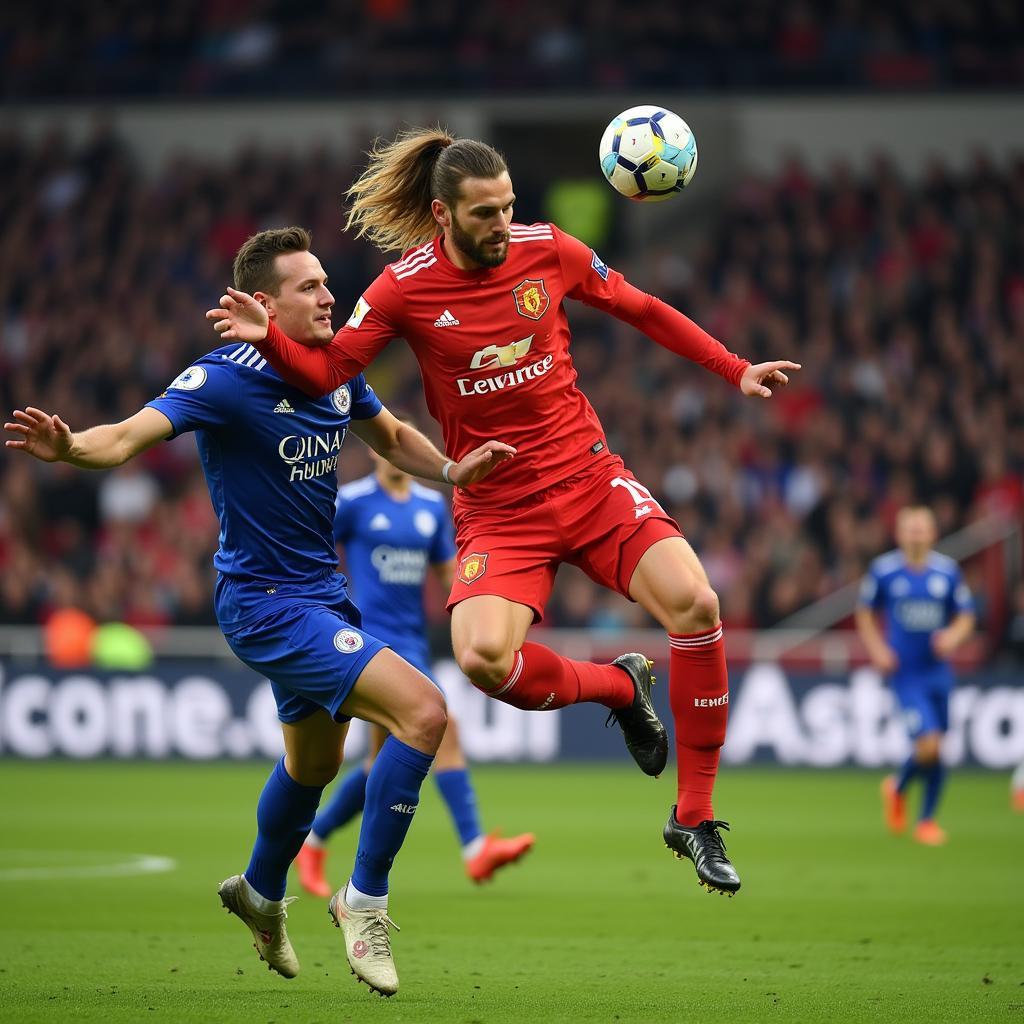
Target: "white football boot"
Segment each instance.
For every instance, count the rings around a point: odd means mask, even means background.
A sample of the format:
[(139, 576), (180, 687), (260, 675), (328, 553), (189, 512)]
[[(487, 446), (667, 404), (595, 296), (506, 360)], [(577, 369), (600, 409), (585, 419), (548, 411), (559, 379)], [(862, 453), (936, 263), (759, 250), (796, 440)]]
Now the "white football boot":
[(342, 929), (346, 947), (346, 955), (352, 972), (358, 980), (366, 983), (370, 989), (386, 998), (398, 992), (399, 982), (390, 946), (389, 928), (400, 929), (388, 916), (387, 912), (380, 909), (358, 910), (351, 908), (345, 900), (347, 884), (333, 896), (329, 904), (329, 913), (337, 927)]
[(268, 969), (275, 971), (285, 978), (294, 978), (299, 972), (299, 963), (289, 940), (285, 925), (287, 914), (285, 907), (295, 901), (295, 896), (281, 901), (281, 907), (276, 913), (268, 914), (254, 908), (251, 903), (248, 885), (242, 875), (234, 875), (222, 882), (218, 888), (218, 893), (226, 910), (240, 918), (250, 929), (254, 938), (254, 946), (262, 960), (268, 964)]

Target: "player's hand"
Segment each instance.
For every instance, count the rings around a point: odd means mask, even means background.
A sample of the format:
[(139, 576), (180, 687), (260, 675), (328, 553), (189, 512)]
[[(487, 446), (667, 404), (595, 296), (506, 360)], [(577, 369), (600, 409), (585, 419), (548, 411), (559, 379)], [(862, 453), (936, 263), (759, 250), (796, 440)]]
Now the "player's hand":
[(17, 439), (5, 439), (5, 447), (21, 450), (45, 462), (55, 462), (63, 460), (72, 449), (73, 437), (70, 428), (56, 415), (51, 415), (33, 407), (28, 407), (24, 410), (15, 410), (12, 414), (15, 422), (5, 422), (4, 430), (17, 435)]
[(226, 340), (236, 340), (251, 343), (259, 342), (266, 337), (269, 321), (267, 310), (249, 294), (228, 287), (226, 294), (221, 296), (218, 307), (207, 311), (206, 318), (213, 323), (213, 328)]
[(939, 629), (932, 634), (931, 641), (931, 646), (934, 653), (939, 659), (944, 660), (948, 659), (954, 651), (957, 645), (955, 637), (950, 633), (949, 629)]
[(496, 466), (513, 458), (517, 450), (512, 446), (492, 440), (473, 450), (456, 463), (449, 471), (449, 476), (453, 485), (459, 488), (465, 488), (487, 476)]
[(894, 671), (898, 666), (898, 658), (894, 650), (886, 645), (870, 653), (871, 662), (874, 667), (884, 674), (888, 674)]
[(801, 364), (785, 360), (779, 360), (750, 365), (744, 372), (740, 380), (740, 389), (744, 395), (770, 398), (774, 390), (784, 387), (788, 384), (789, 378), (785, 370), (801, 370)]

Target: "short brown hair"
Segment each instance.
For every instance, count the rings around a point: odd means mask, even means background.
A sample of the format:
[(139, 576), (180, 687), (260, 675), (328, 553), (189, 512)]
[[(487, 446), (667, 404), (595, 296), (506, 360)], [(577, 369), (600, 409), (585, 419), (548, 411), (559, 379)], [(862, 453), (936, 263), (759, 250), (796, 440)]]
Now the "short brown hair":
[(249, 237), (236, 254), (233, 265), (234, 288), (252, 295), (258, 291), (277, 296), (279, 292), (282, 278), (276, 266), (276, 256), (294, 252), (306, 252), (310, 250), (311, 234), (305, 229), (296, 225), (285, 228), (265, 230)]

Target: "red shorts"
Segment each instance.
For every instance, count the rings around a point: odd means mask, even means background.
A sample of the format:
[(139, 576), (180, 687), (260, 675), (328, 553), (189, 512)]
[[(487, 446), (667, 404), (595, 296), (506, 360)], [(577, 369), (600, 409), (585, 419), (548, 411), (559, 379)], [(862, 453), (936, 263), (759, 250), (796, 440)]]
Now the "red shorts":
[(551, 592), (557, 568), (563, 562), (575, 565), (598, 583), (627, 597), (632, 574), (645, 551), (662, 538), (681, 536), (680, 528), (616, 456), (611, 457), (514, 505), (493, 509), (455, 509), (457, 557), (455, 578), (447, 604), (449, 611), (463, 600), (480, 594), (493, 595), (531, 607), (538, 622)]

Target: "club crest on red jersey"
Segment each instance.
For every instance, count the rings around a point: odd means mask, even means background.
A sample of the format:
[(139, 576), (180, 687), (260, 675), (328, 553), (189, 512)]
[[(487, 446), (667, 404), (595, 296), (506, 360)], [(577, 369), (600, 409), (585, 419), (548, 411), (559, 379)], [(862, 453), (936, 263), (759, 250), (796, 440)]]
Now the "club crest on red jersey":
[(516, 286), (512, 291), (519, 314), (533, 320), (540, 320), (549, 308), (550, 300), (542, 279), (526, 279)]
[(458, 580), (466, 584), (471, 584), (481, 577), (486, 571), (488, 553), (471, 553), (460, 560), (458, 572)]

